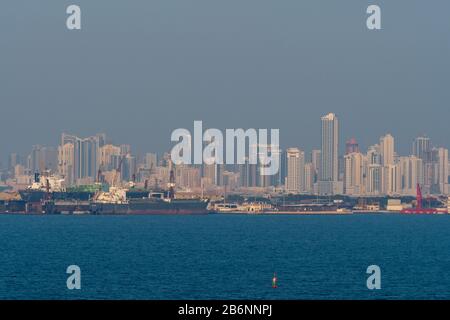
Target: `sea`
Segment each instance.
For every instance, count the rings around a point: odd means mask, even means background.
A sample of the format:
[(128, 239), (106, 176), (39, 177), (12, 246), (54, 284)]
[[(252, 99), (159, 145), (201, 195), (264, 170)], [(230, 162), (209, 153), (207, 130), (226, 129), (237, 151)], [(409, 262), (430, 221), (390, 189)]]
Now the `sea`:
[[(211, 215), (98, 216), (18, 215), (0, 215), (0, 299), (139, 299), (319, 299), (450, 299), (450, 215), (355, 214), (351, 215), (238, 215), (217, 214)], [(380, 289), (368, 289), (367, 281), (371, 274), (367, 273), (368, 266), (380, 267)], [(79, 267), (80, 289), (68, 289), (67, 280), (72, 274), (67, 272), (67, 268), (74, 265)], [(272, 277), (277, 277), (277, 288), (272, 288)]]

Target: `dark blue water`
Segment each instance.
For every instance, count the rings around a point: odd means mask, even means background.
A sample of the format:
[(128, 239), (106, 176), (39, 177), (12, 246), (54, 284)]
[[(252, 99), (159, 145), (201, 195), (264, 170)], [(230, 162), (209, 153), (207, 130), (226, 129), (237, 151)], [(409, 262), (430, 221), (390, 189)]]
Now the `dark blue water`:
[[(274, 299), (450, 299), (450, 216), (351, 215), (345, 216), (243, 216), (234, 215), (188, 216), (22, 216), (0, 215), (0, 299)], [(80, 266), (82, 275), (81, 290), (68, 290), (66, 286), (66, 267), (73, 264)], [(382, 273), (381, 282), (382, 289), (371, 291), (366, 288), (367, 267), (373, 264), (379, 265)], [(275, 271), (279, 280), (277, 289), (271, 288), (271, 279)]]

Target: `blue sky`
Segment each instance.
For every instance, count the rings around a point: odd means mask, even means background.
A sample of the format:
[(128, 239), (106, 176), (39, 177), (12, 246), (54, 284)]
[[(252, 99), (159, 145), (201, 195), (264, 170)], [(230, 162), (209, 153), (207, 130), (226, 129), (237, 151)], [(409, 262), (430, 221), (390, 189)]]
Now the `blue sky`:
[[(450, 84), (450, 1), (391, 1), (245, 0), (209, 1), (205, 0), (97, 1), (16, 1), (2, 1), (0, 13), (0, 152), (2, 156), (15, 151), (27, 153), (33, 144), (57, 145), (62, 130), (82, 136), (103, 131), (117, 143), (130, 143), (138, 152), (167, 150), (173, 145), (169, 138), (173, 129), (185, 127), (192, 130), (194, 120), (202, 120), (205, 126), (220, 128), (279, 128), (282, 147), (298, 146), (308, 151), (320, 145), (320, 115), (334, 111), (341, 121), (341, 143), (353, 136), (365, 147), (378, 141), (379, 136), (389, 132), (395, 136), (399, 152), (408, 155), (413, 137), (426, 133), (436, 145), (450, 146)], [(68, 31), (65, 26), (65, 9), (70, 4), (79, 4), (82, 11), (82, 31)], [(379, 4), (382, 10), (382, 31), (369, 31), (366, 27), (366, 9), (369, 4)]]

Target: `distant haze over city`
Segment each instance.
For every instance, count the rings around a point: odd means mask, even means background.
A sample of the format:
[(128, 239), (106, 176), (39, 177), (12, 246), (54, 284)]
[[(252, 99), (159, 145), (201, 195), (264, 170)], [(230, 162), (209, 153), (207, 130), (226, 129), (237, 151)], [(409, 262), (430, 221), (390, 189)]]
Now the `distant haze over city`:
[(34, 144), (58, 146), (62, 131), (85, 137), (102, 131), (117, 144), (130, 144), (135, 152), (143, 153), (150, 151), (161, 153), (171, 148), (170, 135), (175, 128), (192, 129), (193, 120), (202, 120), (206, 128), (280, 128), (281, 148), (297, 146), (308, 152), (320, 146), (320, 117), (330, 112), (337, 114), (340, 121), (340, 148), (342, 153), (346, 140), (355, 137), (363, 150), (379, 141), (379, 137), (389, 132), (395, 137), (397, 153), (409, 155), (414, 137), (427, 134), (435, 145), (449, 147), (450, 90), (448, 90), (450, 46), (449, 2), (436, 0), (432, 6), (423, 1), (376, 1), (383, 8), (383, 29), (369, 33), (365, 26), (366, 1), (323, 2), (313, 1), (225, 1), (219, 2), (195, 1), (137, 1), (132, 7), (125, 1), (110, 3), (78, 0), (83, 12), (83, 30), (69, 33), (64, 27), (66, 2), (58, 6), (52, 1), (3, 3), (0, 13), (0, 37), (4, 43), (0, 60), (1, 159), (4, 163), (9, 152), (28, 154)]

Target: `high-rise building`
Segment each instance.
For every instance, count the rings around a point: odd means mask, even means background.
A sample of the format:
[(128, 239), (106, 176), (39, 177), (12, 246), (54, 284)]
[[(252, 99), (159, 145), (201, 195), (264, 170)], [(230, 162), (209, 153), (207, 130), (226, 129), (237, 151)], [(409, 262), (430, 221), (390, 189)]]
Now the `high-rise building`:
[(42, 172), (48, 170), (52, 171), (56, 171), (58, 162), (57, 159), (57, 150), (53, 147), (49, 147), (38, 145), (33, 145), (31, 153), (29, 157), (28, 166), (29, 171), (33, 174)]
[(401, 194), (401, 177), (400, 166), (397, 162), (396, 164), (387, 165), (383, 167), (383, 177), (382, 175), (383, 182), (383, 186), (382, 190), (383, 194), (387, 194), (388, 195), (393, 196)]
[(319, 175), (321, 163), (321, 150), (312, 150), (311, 155), (311, 162), (313, 166), (314, 170), (314, 183), (316, 183), (319, 179)]
[(383, 168), (381, 165), (377, 164), (371, 164), (369, 165), (368, 166), (368, 171), (366, 183), (366, 192), (368, 195), (377, 196), (381, 195), (382, 191), (382, 180)]
[(364, 155), (358, 152), (353, 152), (344, 156), (345, 169), (344, 182), (344, 188), (345, 194), (352, 195), (363, 195), (365, 192), (365, 159)]
[(438, 148), (437, 153), (438, 151), (438, 178), (439, 190), (440, 194), (442, 194), (447, 195), (449, 190), (448, 189), (448, 179), (449, 175), (448, 162), (448, 149), (444, 148)]
[(295, 193), (299, 193), (304, 191), (304, 175), (305, 165), (304, 152), (297, 148), (288, 148), (286, 152), (287, 158), (287, 171), (286, 182), (285, 187), (287, 192)]
[(199, 168), (197, 167), (181, 164), (176, 166), (175, 170), (176, 184), (177, 187), (183, 189), (192, 189), (201, 187), (201, 173)]
[(315, 175), (315, 171), (313, 163), (309, 162), (305, 163), (304, 170), (304, 192), (310, 194), (312, 194), (314, 191)]
[(420, 136), (422, 137), (417, 137), (414, 141), (412, 145), (412, 154), (426, 162), (426, 161), (430, 161), (430, 153), (432, 148), (430, 138), (429, 138), (425, 136)]
[(390, 134), (386, 134), (386, 135), (380, 138), (380, 148), (381, 162), (382, 166), (387, 166), (392, 165), (394, 164), (395, 152), (395, 146), (394, 137)]
[[(67, 167), (63, 169), (60, 167), (64, 166), (64, 162), (72, 165), (69, 175), (73, 177), (74, 183), (78, 180), (85, 182), (95, 180), (100, 164), (101, 166), (100, 157), (100, 148), (103, 146), (106, 139), (104, 134), (98, 134), (98, 135), (86, 138), (81, 138), (63, 133), (62, 135), (60, 148), (58, 154), (64, 157), (59, 159), (58, 164), (59, 162), (60, 171), (67, 171)], [(72, 149), (73, 147), (73, 159), (67, 159), (66, 156), (72, 156), (69, 152), (64, 152)]]
[(321, 157), (320, 178), (318, 190), (320, 194), (335, 194), (343, 192), (342, 183), (339, 183), (338, 177), (339, 173), (338, 145), (339, 139), (339, 125), (337, 116), (333, 113), (329, 113), (321, 118), (322, 126), (321, 149)]
[(204, 163), (202, 166), (202, 175), (204, 186), (207, 187), (213, 186), (217, 185), (218, 181), (218, 165), (215, 163), (208, 164)]
[(422, 176), (423, 178), (423, 160), (415, 156), (410, 156), (408, 157), (399, 157), (400, 183), (400, 190), (403, 195), (408, 195), (412, 196), (416, 195), (416, 186), (423, 183)]
[(121, 148), (117, 146), (115, 146), (111, 144), (106, 144), (108, 145), (101, 146), (99, 151), (100, 153), (100, 166), (102, 171), (108, 170), (109, 171), (115, 169), (112, 164), (112, 157), (115, 156), (120, 156), (121, 154)]
[(157, 154), (155, 153), (147, 153), (145, 157), (145, 168), (147, 169), (151, 169), (156, 167), (157, 165)]
[[(266, 144), (258, 144), (258, 153), (258, 187), (266, 187), (279, 185), (281, 184), (280, 177), (280, 163), (281, 153), (278, 145)], [(278, 167), (278, 171), (276, 172), (269, 170), (275, 168)]]
[(21, 164), (20, 158), (18, 154), (16, 153), (11, 153), (8, 158), (8, 168), (6, 168), (10, 171), (13, 171), (16, 165)]
[(358, 153), (359, 151), (359, 145), (356, 140), (355, 138), (352, 138), (346, 142), (346, 154), (354, 153)]

